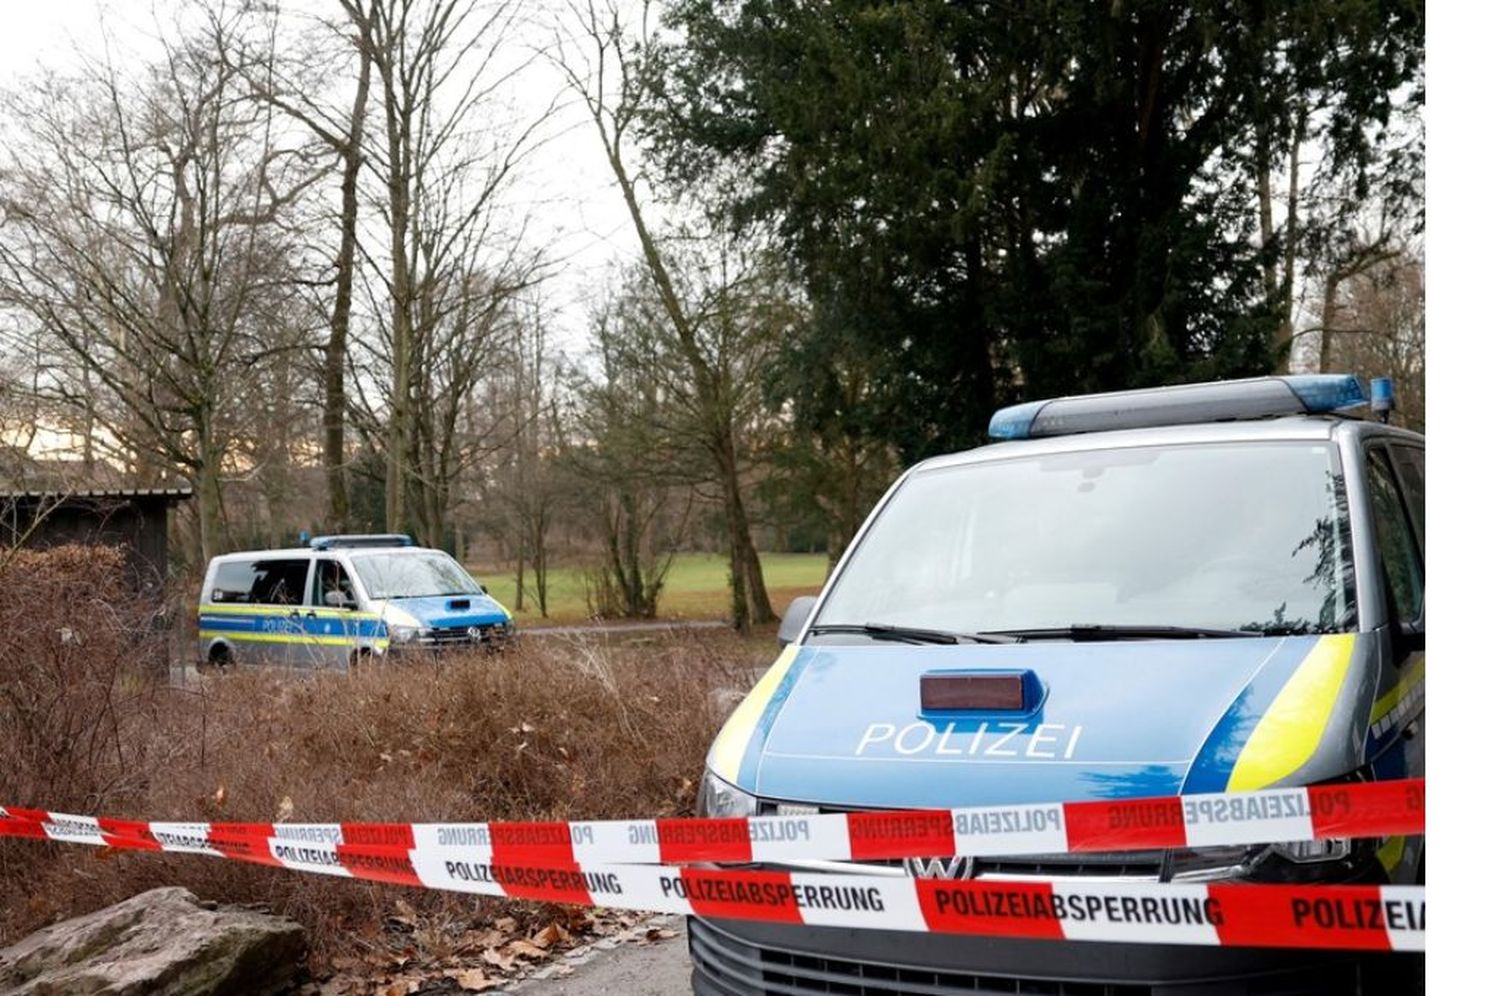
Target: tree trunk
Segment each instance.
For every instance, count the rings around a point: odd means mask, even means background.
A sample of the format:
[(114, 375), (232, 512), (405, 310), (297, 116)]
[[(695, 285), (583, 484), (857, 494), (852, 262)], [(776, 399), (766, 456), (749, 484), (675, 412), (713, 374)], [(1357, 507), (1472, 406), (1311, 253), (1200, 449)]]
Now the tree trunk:
[(396, 87), (395, 67), (387, 63), (394, 57), (387, 50), (381, 65), (385, 93), (386, 139), (388, 159), (387, 193), (389, 202), (392, 279), (391, 292), (392, 378), (391, 407), (386, 437), (386, 528), (393, 532), (403, 531), (406, 520), (406, 461), (409, 435), (412, 325), (412, 299), (409, 240), (411, 193), (409, 134), (412, 122), (409, 110), (400, 105)]
[(210, 437), (206, 437), (200, 464), (196, 469), (194, 486), (199, 522), (200, 553), (204, 564), (224, 550), (224, 509), (219, 455)]
[(369, 24), (366, 19), (360, 26), (360, 69), (347, 140), (343, 153), (344, 166), (341, 186), (340, 245), (336, 266), (335, 295), (324, 367), (324, 447), (323, 460), (327, 485), (330, 528), (337, 533), (349, 528), (350, 510), (345, 467), (344, 418), (347, 405), (345, 375), (359, 204), (357, 180), (363, 159), (362, 152), (363, 132), (372, 65)]
[(548, 616), (547, 603), (547, 562), (545, 541), (547, 528), (547, 518), (545, 513), (538, 513), (533, 522), (533, 532), (530, 544), (535, 596), (539, 613), (544, 618)]
[(524, 598), (525, 592), (524, 588), (526, 560), (523, 550), (519, 546), (516, 559), (515, 588), (515, 596), (513, 606), (514, 611), (519, 612), (524, 610)]
[(1282, 256), (1282, 270), (1279, 288), (1280, 322), (1277, 330), (1276, 347), (1286, 351), (1289, 366), (1293, 332), (1294, 304), (1293, 293), (1300, 229), (1299, 206), (1300, 177), (1299, 172), (1299, 149), (1306, 136), (1307, 111), (1299, 106), (1293, 132), (1289, 166), (1289, 177), (1287, 201), (1287, 215)]
[(723, 492), (723, 505), (729, 542), (732, 606), (732, 621), (736, 628), (743, 631), (754, 625), (775, 621), (777, 617), (771, 607), (760, 561), (752, 539), (748, 514), (743, 502), (734, 445), (730, 432), (721, 431), (716, 448)]

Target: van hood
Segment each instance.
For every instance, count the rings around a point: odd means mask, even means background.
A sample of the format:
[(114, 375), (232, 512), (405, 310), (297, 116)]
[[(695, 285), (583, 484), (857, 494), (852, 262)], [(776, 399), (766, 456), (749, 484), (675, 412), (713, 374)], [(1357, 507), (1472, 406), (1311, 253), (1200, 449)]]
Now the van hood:
[[(862, 808), (925, 807), (1041, 802), (1224, 790), (1247, 742), (1273, 706), (1284, 715), (1293, 696), (1275, 699), (1299, 669), (1317, 671), (1316, 699), (1327, 704), (1304, 758), (1296, 753), (1310, 735), (1261, 737), (1269, 761), (1248, 775), (1273, 782), (1278, 764), (1303, 777), (1314, 767), (1351, 769), (1350, 737), (1324, 736), (1325, 730), (1350, 729), (1356, 698), (1373, 694), (1352, 635), (1341, 636), (997, 645), (821, 645), (791, 648), (764, 680), (775, 687), (754, 691), (725, 727), (710, 762), (719, 774), (760, 798)], [(922, 711), (922, 675), (990, 671), (1025, 674), (1030, 692), (1024, 712)]]
[(498, 602), (486, 594), (415, 597), (372, 601), (372, 611), (394, 622), (401, 622), (398, 613), (406, 613), (424, 627), (444, 627), (497, 624), (509, 621), (510, 616)]

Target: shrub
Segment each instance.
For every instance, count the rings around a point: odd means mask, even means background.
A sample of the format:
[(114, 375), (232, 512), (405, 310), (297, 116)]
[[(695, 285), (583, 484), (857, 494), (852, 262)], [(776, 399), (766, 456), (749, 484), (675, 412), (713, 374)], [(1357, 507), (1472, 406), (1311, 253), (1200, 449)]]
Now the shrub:
[[(362, 666), (350, 675), (242, 669), (189, 681), (187, 689), (140, 685), (119, 655), (104, 655), (80, 701), (109, 700), (108, 751), (85, 749), (71, 765), (87, 788), (76, 792), (49, 776), (2, 777), (0, 802), (85, 813), (162, 820), (406, 821), (647, 817), (690, 813), (707, 746), (723, 717), (724, 688), (744, 689), (772, 648), (725, 632), (685, 630), (620, 640), (524, 638), (504, 654)], [(70, 845), (0, 841), (0, 945), (53, 919), (77, 914), (160, 884), (179, 884), (215, 901), (264, 902), (308, 925), (320, 958), (367, 945), (398, 900), (409, 905), (423, 926), (405, 942), (434, 955), (463, 927), (507, 913), (526, 926), (556, 914), (545, 907), (321, 877), (181, 855), (101, 852)], [(0, 737), (0, 759), (7, 770), (34, 757)], [(28, 655), (9, 635), (0, 635), (5, 662)], [(7, 679), (26, 683), (28, 673), (6, 670)], [(0, 726), (12, 721), (6, 704)]]

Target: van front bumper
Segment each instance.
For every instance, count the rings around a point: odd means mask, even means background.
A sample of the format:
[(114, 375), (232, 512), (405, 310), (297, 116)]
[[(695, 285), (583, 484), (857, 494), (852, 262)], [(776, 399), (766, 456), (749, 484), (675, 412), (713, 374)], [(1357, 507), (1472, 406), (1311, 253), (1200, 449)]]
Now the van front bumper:
[(407, 640), (390, 642), (386, 652), (391, 656), (441, 653), (453, 651), (496, 650), (503, 648), (514, 638), (515, 630), (511, 622), (468, 625), (454, 625), (425, 628)]
[(1423, 956), (1295, 950), (1276, 950), (990, 938), (689, 918), (688, 931), (695, 996), (745, 996), (765, 994), (836, 993), (858, 996), (996, 993), (1061, 996), (1403, 996), (1419, 992)]

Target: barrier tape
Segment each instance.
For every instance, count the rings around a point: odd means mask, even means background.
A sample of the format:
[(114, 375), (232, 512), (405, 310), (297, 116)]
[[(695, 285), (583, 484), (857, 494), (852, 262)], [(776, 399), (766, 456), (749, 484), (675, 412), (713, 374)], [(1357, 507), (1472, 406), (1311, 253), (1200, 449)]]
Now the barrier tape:
[(492, 847), (502, 858), (539, 865), (606, 864), (668, 864), (690, 862), (768, 863), (813, 860), (862, 860), (964, 856), (1002, 857), (1082, 852), (1303, 842), (1329, 838), (1413, 835), (1425, 832), (1425, 780), (1412, 779), (1240, 792), (1096, 801), (922, 810), (705, 819), (460, 823), (226, 823), (136, 822), (0, 806), (0, 833), (16, 821), (46, 826), (51, 839), (119, 846), (135, 840), (163, 845), (165, 850), (210, 851), (226, 841), (281, 839), (430, 850), (475, 846)]
[[(640, 864), (579, 864), (569, 868), (508, 862), (497, 857), (498, 847), (406, 848), (242, 836), (215, 841), (215, 849), (196, 852), (318, 874), (490, 896), (781, 923), (1005, 937), (1194, 945), (1421, 951), (1425, 949), (1425, 891), (1423, 887), (1111, 883), (1060, 880), (964, 881), (844, 874), (704, 869)], [(172, 850), (174, 846), (136, 836), (103, 835), (111, 845), (140, 850)], [(29, 820), (0, 821), (0, 833), (48, 838), (50, 833)], [(79, 836), (51, 838), (83, 842)]]
[(1425, 946), (1425, 890), (1421, 886), (1137, 883), (1050, 879), (964, 881), (799, 871), (680, 868), (666, 862), (721, 861), (743, 862), (991, 855), (1260, 843), (1423, 832), (1424, 781), (1410, 780), (1217, 795), (928, 811), (744, 818), (465, 824), (269, 824), (137, 822), (0, 806), (0, 835), (147, 851), (195, 853), (327, 875), (490, 896), (799, 924), (1015, 937), (1174, 944), (1422, 951)]

